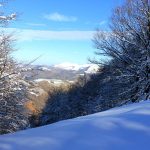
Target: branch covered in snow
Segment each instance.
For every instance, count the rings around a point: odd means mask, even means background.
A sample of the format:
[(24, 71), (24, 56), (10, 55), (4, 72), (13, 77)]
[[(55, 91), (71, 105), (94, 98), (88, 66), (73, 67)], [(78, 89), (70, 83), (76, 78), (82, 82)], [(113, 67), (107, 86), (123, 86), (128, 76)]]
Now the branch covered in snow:
[[(98, 55), (102, 55), (106, 56), (110, 58), (110, 61), (106, 63), (111, 67), (112, 71), (118, 73), (117, 78), (118, 79), (123, 81), (125, 80), (121, 78), (126, 78), (126, 81), (131, 81), (132, 79), (131, 88), (127, 90), (132, 93), (131, 99), (137, 100), (142, 98), (146, 99), (150, 99), (150, 1), (146, 0), (126, 0), (124, 5), (116, 8), (113, 12), (110, 25), (111, 32), (108, 37), (105, 32), (97, 31), (95, 35), (93, 41), (97, 50), (96, 53)], [(105, 61), (104, 63), (105, 67), (106, 65)]]

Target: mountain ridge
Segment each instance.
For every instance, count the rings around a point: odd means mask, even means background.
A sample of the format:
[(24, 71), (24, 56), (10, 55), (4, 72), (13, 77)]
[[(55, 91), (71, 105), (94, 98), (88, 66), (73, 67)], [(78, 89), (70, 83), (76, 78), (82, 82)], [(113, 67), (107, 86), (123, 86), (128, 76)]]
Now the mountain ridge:
[(94, 74), (98, 72), (99, 68), (99, 66), (94, 64), (85, 64), (81, 65), (73, 63), (62, 63), (58, 64), (49, 66), (41, 65), (32, 65), (22, 69), (23, 70), (23, 74), (25, 75), (27, 79), (32, 80), (43, 78), (44, 79), (53, 79), (70, 80), (75, 80), (82, 74)]

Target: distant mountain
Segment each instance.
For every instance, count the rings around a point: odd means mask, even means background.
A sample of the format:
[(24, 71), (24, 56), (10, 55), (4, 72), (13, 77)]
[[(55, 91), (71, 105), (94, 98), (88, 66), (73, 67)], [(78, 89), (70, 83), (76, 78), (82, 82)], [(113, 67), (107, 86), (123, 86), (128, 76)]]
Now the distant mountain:
[(94, 74), (98, 71), (99, 67), (98, 65), (92, 64), (84, 64), (82, 65), (70, 63), (60, 63), (62, 64), (52, 65), (54, 66), (37, 65), (32, 65), (22, 69), (23, 73), (26, 77), (26, 79), (32, 80), (41, 79), (49, 79), (72, 80), (70, 81), (77, 79), (78, 76), (82, 74)]
[(96, 73), (98, 71), (99, 67), (98, 65), (94, 64), (84, 64), (82, 65), (70, 63), (63, 63), (55, 65), (54, 64), (54, 68), (58, 68), (64, 70), (80, 71), (82, 71), (86, 73)]
[(75, 71), (84, 70), (85, 69), (86, 70), (89, 66), (89, 64), (82, 65), (70, 63), (63, 63), (55, 65), (54, 64), (54, 68), (57, 68), (65, 70), (71, 70)]
[(43, 66), (39, 67), (38, 66), (38, 70), (45, 71), (51, 71), (51, 69), (47, 67)]
[(92, 74), (97, 73), (100, 68), (99, 66), (95, 64), (91, 64), (85, 72), (85, 73), (90, 74)]

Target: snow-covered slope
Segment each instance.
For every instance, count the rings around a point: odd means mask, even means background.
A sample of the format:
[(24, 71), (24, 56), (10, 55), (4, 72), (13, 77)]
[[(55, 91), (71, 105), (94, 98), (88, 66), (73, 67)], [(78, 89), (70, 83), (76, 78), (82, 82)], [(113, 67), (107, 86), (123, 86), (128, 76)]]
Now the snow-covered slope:
[(85, 72), (90, 73), (96, 73), (94, 72), (98, 71), (99, 66), (94, 64), (84, 64), (82, 65), (70, 63), (65, 62), (67, 63), (63, 63), (59, 64), (53, 66), (56, 68), (57, 68), (65, 70), (69, 70), (76, 71), (85, 70)]
[(64, 63), (63, 63), (55, 65), (53, 66), (56, 68), (67, 70), (70, 70), (79, 71), (79, 70), (89, 66), (90, 65), (85, 64), (87, 65), (82, 65), (71, 63), (66, 62)]
[(74, 83), (74, 81), (66, 80), (52, 79), (38, 79), (34, 80), (36, 83), (43, 82), (41, 81), (46, 81), (51, 84), (58, 85), (59, 85), (63, 84), (67, 82), (70, 83)]
[(46, 67), (42, 66), (38, 68), (38, 70), (45, 71), (50, 71), (52, 70)]
[(123, 107), (117, 108), (91, 115), (74, 119), (63, 121), (53, 124), (46, 126), (19, 132), (14, 134), (4, 135), (0, 136), (0, 150), (150, 150), (150, 101), (146, 101), (139, 103), (135, 104), (131, 104)]
[(95, 64), (93, 64), (90, 66), (89, 67), (85, 72), (85, 73), (90, 74), (97, 73), (99, 69), (99, 66)]

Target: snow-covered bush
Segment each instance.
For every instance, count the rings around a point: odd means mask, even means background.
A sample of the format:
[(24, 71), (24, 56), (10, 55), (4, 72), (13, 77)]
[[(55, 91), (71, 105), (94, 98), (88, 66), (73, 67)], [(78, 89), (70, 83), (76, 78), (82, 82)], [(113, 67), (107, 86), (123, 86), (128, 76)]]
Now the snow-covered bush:
[[(110, 24), (110, 30), (108, 33), (99, 31), (99, 29), (96, 34), (93, 41), (97, 50), (96, 54), (106, 56), (110, 58), (110, 62), (104, 62), (104, 66), (109, 65), (112, 70), (112, 72), (116, 72), (116, 75), (112, 75), (112, 78), (116, 77), (116, 80), (119, 80), (123, 82), (130, 82), (130, 87), (121, 94), (125, 96), (129, 94), (129, 100), (136, 101), (139, 99), (150, 99), (150, 0), (126, 0), (124, 5), (116, 8), (113, 13)], [(100, 61), (95, 63), (101, 63)]]
[[(11, 132), (26, 128), (28, 126), (28, 122), (26, 117), (25, 116), (25, 111), (23, 104), (25, 100), (27, 87), (25, 85), (22, 81), (23, 81), (22, 77), (21, 77), (19, 65), (16, 63), (11, 55), (14, 50), (13, 45), (14, 40), (13, 39), (11, 35), (9, 35), (3, 31), (1, 31), (0, 34), (0, 134), (8, 133)], [(14, 13), (7, 16), (5, 16), (3, 12), (0, 11), (0, 25), (3, 26), (11, 20), (15, 20), (15, 15)], [(4, 1), (0, 1), (0, 5), (4, 4)]]

